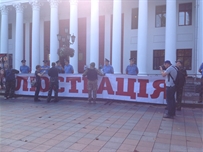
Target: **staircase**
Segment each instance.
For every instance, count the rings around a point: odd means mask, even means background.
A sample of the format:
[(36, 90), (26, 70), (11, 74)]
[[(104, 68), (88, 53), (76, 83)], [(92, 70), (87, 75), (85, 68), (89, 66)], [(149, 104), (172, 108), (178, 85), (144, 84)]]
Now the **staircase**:
[(201, 88), (200, 78), (193, 77), (189, 77), (186, 79), (186, 83), (183, 90), (183, 103), (197, 103), (197, 102), (199, 98), (200, 86)]

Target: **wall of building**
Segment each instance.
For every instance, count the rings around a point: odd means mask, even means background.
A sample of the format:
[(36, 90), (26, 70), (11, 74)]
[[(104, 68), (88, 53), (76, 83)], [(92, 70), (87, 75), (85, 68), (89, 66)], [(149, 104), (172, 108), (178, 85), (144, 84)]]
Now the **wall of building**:
[[(196, 47), (196, 36), (195, 32), (196, 14), (196, 2), (193, 0), (177, 0), (177, 9), (176, 7), (177, 15), (177, 49), (192, 48), (192, 69), (187, 72), (191, 74), (197, 73), (197, 65), (196, 60), (197, 56)], [(147, 70), (149, 74), (159, 74), (159, 70), (153, 70), (153, 50), (158, 49), (165, 49), (165, 27), (157, 28), (155, 26), (155, 9), (157, 5), (165, 5), (165, 1), (149, 1), (148, 6), (148, 28), (147, 51), (148, 49), (147, 57), (147, 61), (142, 61), (148, 63)], [(123, 48), (124, 53), (123, 56), (123, 73), (125, 73), (125, 69), (129, 62), (130, 55), (130, 51), (137, 50), (137, 29), (131, 29), (131, 14), (132, 8), (138, 8), (138, 1), (122, 1), (122, 12), (124, 15), (124, 25)], [(105, 16), (105, 28), (104, 57), (111, 59), (111, 43), (111, 16), (113, 11), (113, 5), (112, 1), (104, 1), (100, 3), (100, 16)], [(88, 64), (92, 61), (89, 61), (90, 37), (89, 39), (90, 31), (90, 17), (91, 5), (90, 1), (80, 1), (78, 7), (78, 18), (86, 18), (86, 63)], [(192, 26), (178, 26), (178, 7), (180, 3), (186, 3), (191, 1), (193, 5), (192, 20)], [(44, 57), (43, 52), (45, 47), (43, 39), (44, 27), (44, 21), (50, 21), (50, 7), (48, 2), (44, 2), (44, 4), (41, 8), (41, 22), (40, 26), (41, 32), (40, 31), (41, 39), (40, 50), (41, 54), (40, 55), (42, 61)], [(14, 56), (15, 54), (15, 8), (9, 11), (9, 21), (12, 25), (12, 39), (9, 39), (8, 43), (9, 47), (9, 53), (13, 53)], [(64, 20), (69, 19), (69, 2), (65, 3), (64, 2), (59, 4), (59, 20)], [(28, 24), (32, 22), (32, 10), (31, 5), (27, 3), (27, 7), (24, 12), (24, 23)], [(11, 3), (11, 0), (7, 0), (8, 4)], [(28, 43), (29, 39), (26, 42), (27, 45), (32, 45)], [(30, 51), (28, 49), (30, 47), (26, 47), (26, 51)]]

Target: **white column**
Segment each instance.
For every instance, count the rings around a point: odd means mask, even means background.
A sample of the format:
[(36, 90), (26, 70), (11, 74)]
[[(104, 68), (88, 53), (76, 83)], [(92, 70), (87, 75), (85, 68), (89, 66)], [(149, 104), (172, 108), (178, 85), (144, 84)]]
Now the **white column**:
[(44, 47), (44, 22), (45, 21), (41, 20), (40, 25), (40, 62), (41, 62), (45, 59), (44, 54), (44, 50), (45, 52)]
[[(198, 1), (198, 2), (197, 6), (198, 4), (197, 10), (198, 8), (197, 20), (198, 24), (196, 25), (198, 26), (197, 31), (197, 62), (196, 60), (197, 72), (198, 71), (198, 70), (200, 66), (203, 61), (203, 1)], [(197, 73), (199, 74), (199, 72), (198, 72)]]
[(58, 51), (59, 45), (57, 37), (57, 34), (59, 34), (59, 28), (58, 11), (58, 5), (59, 1), (57, 0), (49, 0), (50, 4), (51, 11), (50, 26), (50, 63), (55, 62), (58, 60), (57, 49)]
[(0, 7), (1, 15), (1, 35), (0, 39), (1, 38), (0, 42), (1, 40), (0, 44), (1, 43), (0, 53), (7, 53), (8, 51), (8, 7), (6, 6), (2, 6)]
[(41, 3), (38, 1), (34, 1), (30, 4), (32, 4), (32, 12), (33, 10), (32, 15), (32, 66), (31, 70), (32, 68), (32, 73), (34, 73), (36, 69), (36, 65), (39, 65), (40, 63), (40, 57), (39, 59), (40, 51), (40, 9)]
[(113, 3), (113, 25), (112, 42), (112, 65), (114, 69), (114, 73), (116, 74), (120, 74), (121, 72), (121, 23), (122, 15), (121, 17), (122, 12), (122, 8), (121, 4), (122, 4), (121, 0), (114, 0)]
[(30, 66), (30, 22), (26, 22), (28, 23), (25, 23), (25, 53), (26, 65)]
[(17, 3), (13, 5), (15, 7), (16, 11), (16, 28), (15, 33), (16, 31), (15, 38), (15, 50), (14, 61), (15, 69), (20, 69), (21, 63), (20, 61), (23, 59), (23, 11), (24, 7), (21, 3)]
[(77, 37), (76, 38), (74, 44), (71, 46), (69, 47), (72, 47), (75, 51), (75, 53), (73, 57), (71, 58), (70, 56), (70, 65), (71, 63), (74, 68), (74, 73), (78, 73), (78, 7), (77, 3), (78, 5), (78, 0), (70, 0), (70, 32), (68, 33), (73, 34)]
[(90, 27), (89, 29), (90, 25), (90, 20), (91, 20), (89, 15), (86, 19), (86, 25), (87, 23), (86, 28), (86, 34), (87, 32), (86, 37), (86, 43), (87, 41), (86, 46), (86, 66), (87, 64), (89, 68), (90, 61), (91, 63), (90, 58), (90, 35), (89, 37), (90, 33)]
[(176, 60), (176, 28), (177, 24), (176, 17), (176, 0), (166, 0), (166, 22), (165, 45), (165, 60), (170, 60), (172, 64), (174, 64)]
[(107, 15), (105, 15), (105, 51), (104, 49), (105, 53), (104, 51), (104, 57), (110, 60), (110, 64), (112, 64), (111, 57), (110, 59), (110, 54), (111, 46), (110, 48), (111, 44), (110, 45), (111, 41), (111, 27), (110, 29), (111, 21), (111, 15), (109, 14)]
[(99, 0), (91, 0), (91, 11), (90, 28), (90, 63), (93, 62), (95, 62), (96, 66), (97, 69), (99, 66)]
[(139, 74), (141, 75), (145, 75), (147, 72), (147, 42), (147, 38), (148, 20), (148, 0), (139, 0), (139, 8), (138, 26), (138, 36), (137, 53), (137, 65), (139, 70)]

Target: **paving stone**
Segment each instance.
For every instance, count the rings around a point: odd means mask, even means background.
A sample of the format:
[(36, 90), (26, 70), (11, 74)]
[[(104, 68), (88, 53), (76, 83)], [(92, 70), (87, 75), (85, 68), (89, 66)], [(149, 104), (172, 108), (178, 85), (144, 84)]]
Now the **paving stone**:
[(0, 141), (1, 152), (12, 152), (36, 152), (40, 151), (55, 152), (99, 152), (131, 152), (135, 151), (144, 152), (148, 151), (157, 152), (166, 152), (179, 151), (196, 152), (202, 150), (202, 125), (203, 111), (198, 109), (183, 108), (182, 112), (177, 112), (177, 116), (173, 119), (163, 119), (164, 110), (165, 106), (144, 104), (125, 102), (120, 102), (112, 101), (111, 105), (103, 104), (107, 101), (98, 101), (97, 104), (89, 104), (85, 101), (81, 100), (63, 99), (60, 102), (47, 104), (45, 101), (38, 103), (33, 102), (33, 98), (27, 97), (20, 97), (15, 100), (1, 100), (4, 98), (0, 96), (0, 105), (1, 109), (0, 122), (0, 128), (1, 132)]

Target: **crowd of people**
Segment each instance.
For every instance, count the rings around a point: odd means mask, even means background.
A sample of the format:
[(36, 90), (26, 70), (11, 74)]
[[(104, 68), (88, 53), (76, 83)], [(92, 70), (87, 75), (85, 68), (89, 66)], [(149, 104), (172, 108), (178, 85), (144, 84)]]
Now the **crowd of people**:
[[(176, 61), (176, 65), (172, 65), (172, 63), (168, 60), (164, 61), (164, 66), (160, 66), (160, 71), (162, 76), (165, 77), (166, 93), (166, 99), (167, 105), (166, 109), (168, 110), (167, 114), (163, 117), (168, 118), (173, 118), (176, 114), (176, 110), (181, 110), (183, 88), (186, 81), (187, 75), (187, 70), (183, 67), (183, 63), (180, 59)], [(52, 67), (50, 68), (48, 60), (43, 60), (44, 65), (41, 66), (39, 65), (36, 66), (35, 77), (36, 80), (35, 87), (34, 101), (37, 102), (41, 100), (38, 98), (39, 94), (41, 85), (41, 78), (45, 73), (50, 77), (49, 88), (47, 100), (48, 104), (51, 100), (52, 92), (54, 89), (54, 102), (58, 102), (58, 91), (59, 85), (58, 78), (58, 74), (61, 73), (74, 74), (74, 67), (70, 64), (68, 60), (64, 60), (64, 68), (59, 61), (51, 63)], [(88, 91), (88, 100), (91, 104), (91, 102), (96, 102), (97, 94), (97, 87), (98, 89), (97, 83), (98, 75), (103, 76), (106, 74), (114, 74), (114, 69), (109, 60), (105, 58), (105, 65), (99, 68), (100, 69), (95, 68), (95, 62), (90, 63), (90, 66), (85, 66), (84, 71), (82, 75), (87, 77), (88, 81), (87, 87)], [(8, 65), (3, 68), (0, 68), (0, 79), (1, 87), (4, 87), (3, 82), (4, 77), (5, 79), (5, 93), (4, 98), (6, 99), (11, 98), (15, 98), (15, 85), (16, 83), (15, 74), (20, 73), (26, 74), (30, 72), (30, 68), (26, 64), (26, 60), (23, 59), (19, 70), (13, 69), (11, 65), (9, 67)], [(129, 59), (130, 64), (126, 68), (126, 74), (133, 75), (139, 75), (139, 70), (135, 62), (134, 57)], [(203, 97), (202, 98), (203, 92), (203, 62), (198, 69), (201, 74), (201, 87), (199, 95), (199, 99), (198, 103), (202, 103)]]
[[(51, 102), (52, 89), (55, 92), (54, 99), (55, 102), (58, 102), (58, 74), (61, 73), (72, 74), (74, 73), (74, 69), (72, 65), (70, 64), (68, 60), (64, 60), (64, 65), (63, 67), (59, 60), (55, 62), (57, 63), (52, 62), (52, 67), (50, 68), (48, 60), (43, 60), (43, 64), (42, 66), (38, 65), (36, 67), (35, 76), (35, 80), (36, 80), (34, 85), (35, 89), (34, 100), (36, 102), (41, 100), (38, 98), (40, 90), (41, 84), (41, 78), (44, 74), (48, 74), (50, 78), (49, 88), (47, 102)], [(86, 65), (84, 71), (83, 76), (86, 76), (88, 80), (88, 100), (91, 104), (92, 101), (96, 103), (97, 82), (97, 75), (99, 75), (103, 76), (106, 74), (114, 74), (114, 69), (111, 64), (110, 66), (110, 61), (107, 59), (105, 59), (105, 65), (98, 69), (95, 68), (95, 63), (93, 62), (90, 64), (89, 69)], [(15, 69), (14, 70), (10, 64), (10, 67), (5, 66), (5, 67), (0, 69), (0, 75), (1, 85), (2, 89), (4, 87), (3, 82), (4, 77), (5, 79), (5, 93), (4, 98), (6, 99), (11, 98), (15, 98), (15, 85), (16, 83), (15, 74), (19, 73), (26, 74), (30, 73), (31, 71), (30, 67), (26, 65), (26, 61), (24, 58), (21, 62), (22, 64), (19, 69), (19, 71)], [(130, 63), (126, 69), (126, 74), (133, 75), (137, 75), (139, 72), (137, 65), (136, 66), (134, 57), (129, 59)]]

